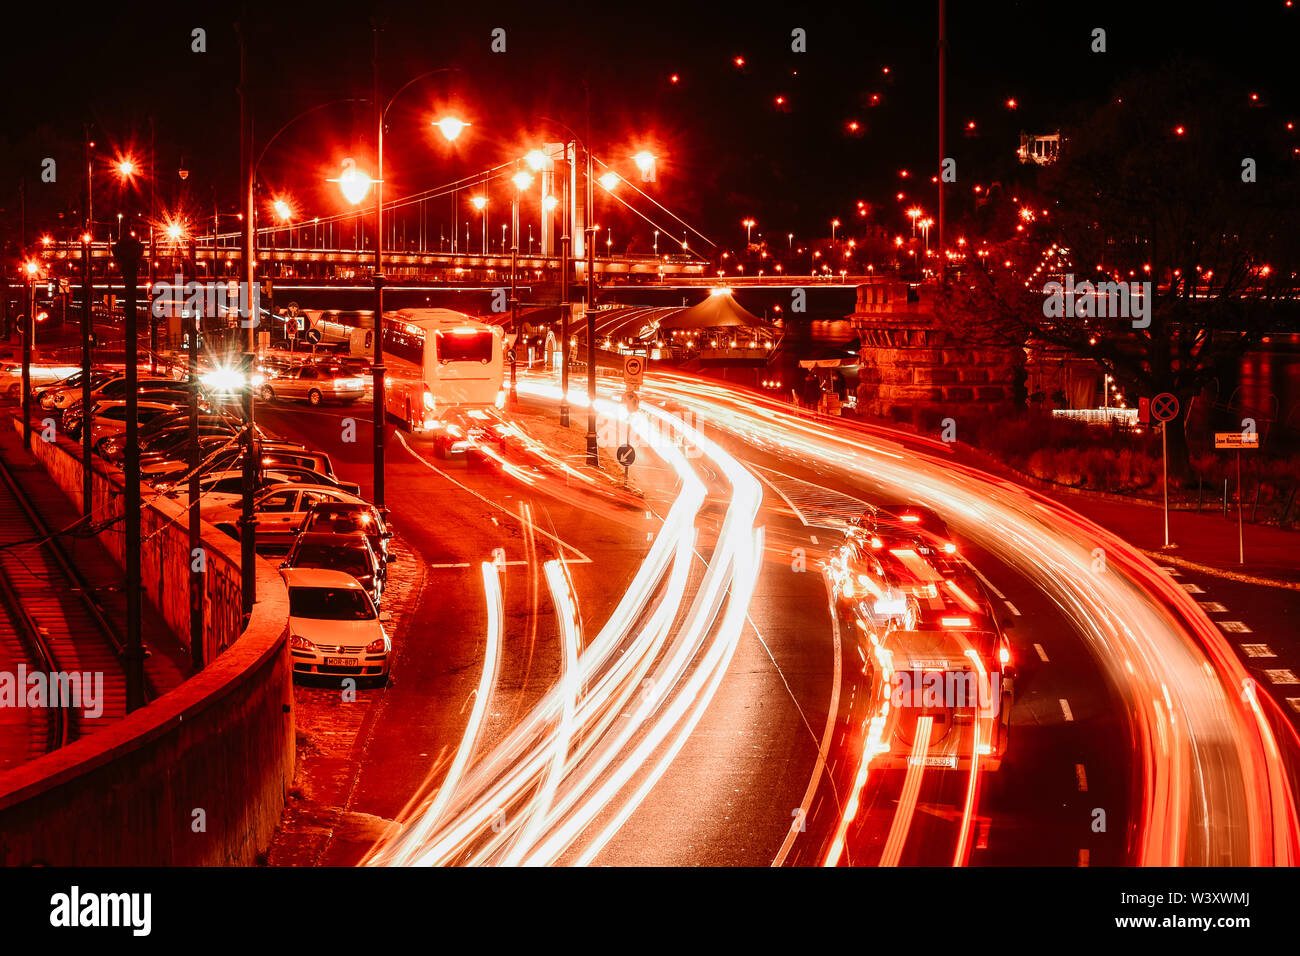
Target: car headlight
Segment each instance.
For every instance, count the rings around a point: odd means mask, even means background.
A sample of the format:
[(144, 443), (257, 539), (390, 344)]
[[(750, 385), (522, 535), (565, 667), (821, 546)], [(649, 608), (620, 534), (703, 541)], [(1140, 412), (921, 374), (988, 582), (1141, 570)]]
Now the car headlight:
[(387, 650), (387, 641), (386, 637), (380, 637), (366, 645), (365, 652), (373, 654), (382, 653)]
[(306, 639), (298, 635), (291, 634), (289, 641), (291, 648), (306, 651), (315, 651), (315, 645)]

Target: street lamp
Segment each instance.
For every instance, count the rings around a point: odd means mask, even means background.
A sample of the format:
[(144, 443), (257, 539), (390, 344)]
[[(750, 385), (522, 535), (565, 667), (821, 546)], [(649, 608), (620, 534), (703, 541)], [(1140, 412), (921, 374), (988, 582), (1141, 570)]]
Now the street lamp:
[(751, 218), (742, 219), (742, 225), (746, 228), (747, 242), (747, 246), (751, 243), (752, 230), (756, 224), (755, 220)]
[(835, 240), (836, 235), (836, 231), (840, 224), (840, 222), (837, 218), (831, 220), (832, 231), (831, 238), (833, 243)]
[(916, 234), (917, 220), (922, 215), (922, 211), (918, 206), (907, 209), (906, 214), (912, 221), (912, 237), (915, 238)]
[[(532, 174), (524, 170), (520, 170), (511, 178), (516, 190), (512, 197), (511, 248), (511, 293), (510, 297), (512, 345), (510, 351), (510, 381), (509, 402), (512, 409), (517, 405), (517, 358), (519, 343), (518, 301), (517, 292), (517, 264), (519, 221), (519, 205), (520, 195), (530, 187), (533, 181)], [(540, 157), (540, 151), (533, 151)]]
[(486, 211), (488, 204), (488, 200), (486, 196), (476, 196), (471, 198), (471, 204), (481, 213), (482, 227), (483, 251), (484, 256), (488, 255), (487, 240)]

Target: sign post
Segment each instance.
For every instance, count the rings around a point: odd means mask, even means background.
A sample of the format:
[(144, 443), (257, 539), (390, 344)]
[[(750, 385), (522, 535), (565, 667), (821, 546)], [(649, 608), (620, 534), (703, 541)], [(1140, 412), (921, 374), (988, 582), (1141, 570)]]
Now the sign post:
[(1168, 473), (1167, 433), (1168, 422), (1176, 418), (1179, 410), (1179, 401), (1173, 393), (1163, 392), (1151, 399), (1150, 412), (1152, 418), (1161, 423), (1163, 471), (1164, 548), (1170, 548)]
[(1242, 449), (1259, 450), (1259, 434), (1251, 428), (1238, 432), (1215, 433), (1215, 448), (1236, 450), (1238, 487), (1237, 492), (1239, 543), (1239, 563), (1244, 565), (1244, 532), (1243, 501), (1241, 471), (1241, 453)]

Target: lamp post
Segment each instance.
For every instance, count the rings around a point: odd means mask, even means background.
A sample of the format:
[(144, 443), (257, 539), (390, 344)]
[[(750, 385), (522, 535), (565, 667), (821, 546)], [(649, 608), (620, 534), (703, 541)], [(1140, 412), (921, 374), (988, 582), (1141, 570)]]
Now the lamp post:
[[(144, 655), (141, 639), (141, 537), (140, 450), (138, 439), (138, 348), (137, 283), (140, 260), (144, 252), (143, 244), (132, 235), (114, 244), (112, 252), (122, 276), (124, 297), (124, 362), (126, 410), (125, 431), (124, 553), (126, 569), (126, 646), (124, 660), (127, 682), (127, 711), (133, 711), (144, 705), (143, 661)], [(82, 428), (89, 427), (83, 419)]]
[(482, 247), (483, 255), (486, 256), (488, 252), (487, 245), (487, 234), (486, 211), (488, 203), (488, 198), (484, 195), (482, 196), (476, 196), (471, 199), (471, 204), (481, 213), (482, 241)]
[(31, 444), (31, 387), (30, 368), (32, 360), (36, 302), (35, 285), (40, 270), (36, 260), (29, 260), (25, 266), (27, 282), (27, 306), (22, 335), (22, 365), (21, 374), (23, 433), (23, 448), (30, 450)]
[(595, 409), (596, 375), (595, 317), (594, 313), (595, 295), (595, 268), (594, 243), (597, 227), (593, 220), (594, 204), (591, 150), (586, 148), (586, 222), (585, 226), (586, 240), (586, 299), (585, 312), (587, 331), (587, 376), (588, 408), (586, 442), (587, 464), (593, 467), (599, 467)]
[(517, 358), (520, 345), (518, 311), (517, 280), (517, 264), (519, 221), (519, 204), (520, 194), (530, 187), (533, 178), (528, 172), (520, 170), (511, 178), (516, 190), (512, 197), (511, 246), (511, 290), (510, 299), (511, 321), (511, 333), (514, 339), (510, 352), (510, 382), (509, 401), (511, 409), (517, 405)]

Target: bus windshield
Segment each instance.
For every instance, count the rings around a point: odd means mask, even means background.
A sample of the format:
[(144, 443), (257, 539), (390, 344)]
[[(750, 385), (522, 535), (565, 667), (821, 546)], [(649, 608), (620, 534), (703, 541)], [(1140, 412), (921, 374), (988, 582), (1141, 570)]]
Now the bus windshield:
[(487, 365), (491, 360), (493, 353), (493, 333), (489, 330), (459, 330), (448, 332), (440, 331), (436, 333), (436, 341), (440, 365), (454, 362), (476, 362)]

